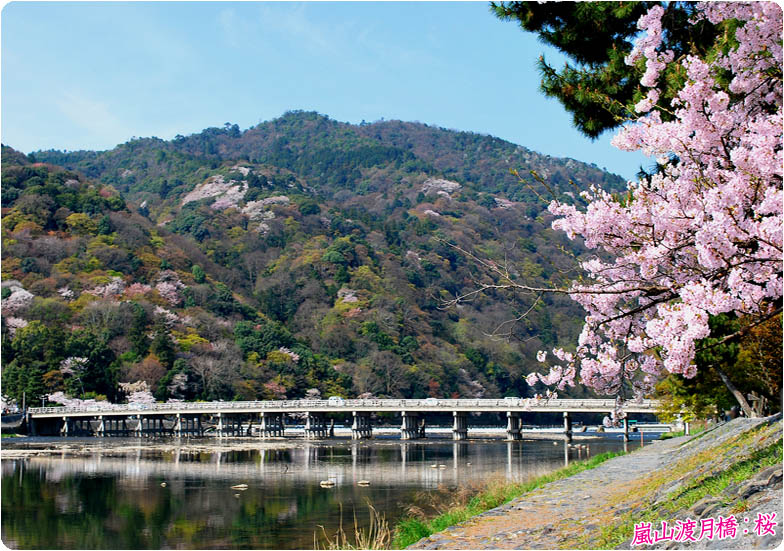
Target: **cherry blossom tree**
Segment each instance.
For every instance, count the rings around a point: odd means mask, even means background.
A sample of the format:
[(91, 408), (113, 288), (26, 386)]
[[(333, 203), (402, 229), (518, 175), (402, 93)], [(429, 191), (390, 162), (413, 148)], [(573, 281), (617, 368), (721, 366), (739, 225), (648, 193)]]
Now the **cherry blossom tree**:
[(47, 401), (67, 407), (84, 407), (105, 408), (111, 405), (108, 401), (103, 400), (71, 398), (61, 391), (58, 392), (47, 394)]
[(33, 302), (34, 295), (17, 284), (18, 285), (11, 286), (11, 291), (7, 298), (2, 301), (2, 306), (3, 314), (8, 314), (12, 315), (28, 307)]
[[(782, 313), (782, 9), (775, 3), (716, 3), (697, 4), (696, 19), (706, 19), (723, 30), (709, 56), (674, 58), (673, 52), (662, 48), (662, 6), (654, 6), (637, 22), (642, 33), (626, 63), (644, 64), (645, 72), (640, 82), (645, 94), (613, 142), (620, 149), (642, 152), (657, 160), (657, 172), (630, 183), (626, 194), (616, 195), (595, 187), (582, 193), (583, 206), (552, 201), (548, 210), (557, 217), (553, 225), (598, 253), (580, 263), (585, 275), (565, 289), (537, 289), (519, 283), (505, 267), (479, 260), (493, 279), (456, 301), (490, 289), (510, 289), (537, 295), (552, 292), (567, 293), (586, 310), (585, 324), (574, 352), (554, 349), (552, 362), (544, 351), (537, 356), (550, 372), (527, 376), (529, 385), (539, 381), (562, 389), (579, 381), (601, 393), (618, 396), (620, 401), (649, 394), (665, 371), (689, 378), (696, 374), (694, 359), (699, 342), (710, 335), (709, 316), (725, 313), (747, 320), (743, 330), (715, 341), (721, 343), (737, 337), (750, 328)], [(683, 79), (676, 97), (665, 106), (658, 103), (666, 69)]]
[(154, 404), (156, 401), (150, 390), (149, 384), (145, 381), (136, 381), (132, 383), (120, 383), (119, 386), (122, 391), (126, 394), (128, 403), (137, 405), (142, 404)]
[(60, 362), (59, 371), (64, 375), (72, 378), (79, 383), (79, 387), (81, 391), (81, 396), (84, 397), (84, 387), (83, 378), (86, 372), (88, 364), (88, 358), (70, 356)]
[(185, 288), (177, 273), (172, 270), (163, 270), (160, 273), (155, 287), (161, 297), (168, 301), (173, 306), (178, 306), (182, 301), (181, 290)]

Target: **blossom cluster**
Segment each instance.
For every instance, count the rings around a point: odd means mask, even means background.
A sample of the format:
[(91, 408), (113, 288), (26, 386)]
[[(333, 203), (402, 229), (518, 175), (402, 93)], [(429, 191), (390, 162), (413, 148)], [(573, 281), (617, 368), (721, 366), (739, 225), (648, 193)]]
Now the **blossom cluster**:
[(155, 398), (150, 391), (149, 384), (145, 381), (138, 381), (131, 383), (119, 383), (120, 389), (126, 394), (128, 404), (152, 404), (156, 402)]
[(8, 330), (11, 337), (15, 335), (17, 330), (25, 327), (29, 324), (25, 319), (13, 316), (5, 317), (5, 324)]
[(152, 290), (152, 286), (142, 283), (134, 282), (126, 288), (125, 292), (125, 296), (129, 298), (133, 298), (144, 295)]
[(247, 215), (252, 220), (262, 220), (274, 218), (274, 214), (267, 210), (271, 205), (281, 205), (285, 206), (290, 204), (290, 198), (284, 195), (280, 195), (278, 196), (273, 196), (263, 199), (255, 201), (249, 201), (242, 209), (243, 214)]
[[(234, 180), (226, 181), (222, 175), (215, 175), (199, 185), (183, 197), (181, 204), (184, 205), (190, 202), (196, 201), (208, 198), (222, 198), (228, 200), (228, 205), (218, 208), (226, 208), (226, 206), (236, 206), (247, 191), (247, 184), (238, 182)], [(213, 204), (213, 208), (217, 207)]]
[(34, 295), (20, 286), (13, 286), (11, 289), (11, 293), (7, 298), (2, 301), (2, 308), (5, 314), (14, 314), (24, 309), (32, 303)]
[(106, 407), (111, 404), (107, 401), (103, 400), (71, 398), (61, 391), (50, 393), (46, 396), (48, 402), (58, 403), (66, 407)]
[(86, 368), (88, 359), (84, 357), (73, 357), (73, 356), (65, 359), (60, 362), (60, 372), (65, 375), (80, 376), (81, 372)]
[(272, 399), (286, 399), (286, 388), (278, 382), (274, 381), (269, 381), (263, 384), (264, 390), (274, 398)]
[(291, 351), (289, 348), (285, 347), (280, 347), (278, 351), (283, 354), (287, 356), (295, 363), (297, 363), (300, 359), (300, 355), (297, 354)]
[(65, 286), (58, 289), (58, 294), (63, 298), (67, 300), (71, 300), (73, 299), (75, 295), (74, 291), (73, 291), (66, 286)]
[(434, 178), (428, 178), (423, 184), (421, 191), (426, 194), (432, 190), (436, 190), (438, 192), (442, 191), (449, 195), (461, 189), (461, 184), (444, 179)]
[(169, 302), (172, 306), (176, 306), (180, 304), (182, 300), (181, 290), (185, 288), (185, 286), (173, 270), (162, 270), (159, 274), (155, 288), (158, 292), (160, 296)]
[(86, 290), (85, 292), (103, 298), (108, 298), (118, 296), (123, 294), (125, 290), (125, 282), (120, 276), (113, 276), (109, 282), (104, 285), (98, 286), (90, 290)]
[(164, 325), (169, 328), (173, 327), (181, 319), (177, 315), (169, 310), (164, 308), (160, 306), (155, 306), (154, 312), (156, 316), (159, 316), (163, 322)]
[[(571, 296), (586, 309), (585, 323), (574, 354), (555, 351), (560, 364), (552, 366), (548, 375), (532, 374), (528, 381), (564, 386), (574, 384), (578, 372), (583, 383), (602, 393), (618, 395), (629, 380), (637, 397), (650, 392), (663, 371), (694, 377), (696, 343), (710, 334), (708, 322), (711, 315), (730, 313), (763, 319), (782, 296), (782, 162), (781, 9), (774, 3), (698, 3), (698, 16), (735, 30), (735, 40), (708, 61), (692, 55), (673, 62), (671, 52), (660, 52), (662, 7), (656, 5), (637, 23), (643, 34), (627, 62), (645, 59), (646, 72), (640, 84), (651, 90), (643, 105), (637, 104), (638, 120), (623, 127), (612, 143), (621, 149), (646, 153), (662, 165), (657, 173), (630, 184), (622, 199), (596, 187), (582, 193), (586, 209), (554, 201), (548, 210), (558, 216), (552, 227), (565, 231), (570, 238), (582, 237), (587, 247), (610, 253), (581, 263), (589, 280), (572, 285)], [(656, 106), (660, 76), (667, 63), (681, 63), (687, 80), (671, 103), (675, 109), (667, 121)]]

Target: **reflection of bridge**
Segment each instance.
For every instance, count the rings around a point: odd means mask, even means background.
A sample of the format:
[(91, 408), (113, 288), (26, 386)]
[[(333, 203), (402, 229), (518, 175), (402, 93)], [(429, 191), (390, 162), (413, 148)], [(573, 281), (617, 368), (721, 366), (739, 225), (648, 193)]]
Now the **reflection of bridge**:
[[(43, 468), (47, 483), (58, 482), (70, 475), (90, 475), (103, 474), (118, 475), (125, 479), (145, 479), (159, 476), (171, 485), (176, 479), (193, 478), (247, 482), (253, 487), (263, 482), (276, 487), (294, 484), (318, 485), (323, 479), (333, 480), (339, 485), (352, 485), (361, 480), (371, 480), (374, 486), (414, 485), (433, 489), (446, 482), (456, 484), (460, 481), (487, 477), (503, 471), (508, 479), (520, 479), (549, 472), (558, 464), (568, 465), (570, 461), (589, 457), (590, 449), (565, 442), (558, 448), (540, 445), (539, 452), (520, 442), (492, 443), (499, 460), (487, 460), (487, 449), (467, 442), (438, 443), (435, 448), (414, 442), (392, 442), (376, 447), (357, 441), (333, 444), (302, 441), (287, 448), (265, 448), (263, 444), (258, 449), (190, 449), (186, 446), (175, 446), (162, 452), (148, 450), (142, 445), (131, 443), (118, 456), (118, 442), (85, 456), (79, 455), (58, 454), (2, 460), (3, 475), (10, 475), (21, 463), (28, 468)], [(436, 455), (427, 451), (438, 449)]]
[[(588, 399), (524, 399), (514, 398), (492, 399), (391, 399), (349, 400), (331, 398), (327, 400), (290, 400), (278, 401), (165, 403), (112, 405), (108, 406), (31, 408), (28, 412), (28, 420), (31, 434), (50, 435), (140, 436), (203, 436), (209, 426), (217, 437), (234, 436), (284, 437), (286, 416), (304, 417), (305, 438), (325, 438), (334, 436), (334, 418), (327, 417), (352, 414), (352, 439), (372, 437), (371, 414), (385, 412), (400, 414), (401, 419), (400, 433), (403, 440), (425, 437), (425, 414), (453, 414), (452, 432), (454, 441), (467, 438), (469, 413), (498, 413), (506, 415), (506, 431), (508, 440), (521, 440), (522, 415), (527, 412), (562, 412), (565, 439), (572, 440), (571, 413), (593, 413), (608, 414), (617, 406), (614, 400)], [(626, 414), (642, 413), (655, 414), (658, 403), (647, 400), (623, 405)], [(624, 432), (628, 439), (628, 416), (624, 421)]]

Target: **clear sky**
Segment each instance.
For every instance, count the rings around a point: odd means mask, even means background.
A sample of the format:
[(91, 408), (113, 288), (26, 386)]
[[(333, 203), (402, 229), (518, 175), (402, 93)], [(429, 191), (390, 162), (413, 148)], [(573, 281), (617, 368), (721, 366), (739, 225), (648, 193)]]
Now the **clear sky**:
[(135, 136), (169, 138), (232, 122), (244, 129), (293, 109), (314, 110), (340, 121), (352, 122), (399, 119), (494, 135), (540, 152), (590, 162), (630, 179), (647, 159), (639, 155), (621, 152), (609, 145), (610, 134), (592, 142), (578, 133), (557, 101), (545, 98), (538, 90), (539, 78), (535, 66), (539, 53), (559, 62), (564, 59), (510, 22), (500, 21), (490, 13), (487, 2), (315, 2), (311, 3), (267, 2), (10, 2), (2, 10), (2, 142), (24, 152), (45, 149), (108, 149)]

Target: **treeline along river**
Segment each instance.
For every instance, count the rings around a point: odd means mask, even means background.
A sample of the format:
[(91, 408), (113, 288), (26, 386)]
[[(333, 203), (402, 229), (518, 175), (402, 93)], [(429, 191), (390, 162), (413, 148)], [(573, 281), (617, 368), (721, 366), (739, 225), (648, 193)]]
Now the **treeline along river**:
[[(404, 515), (425, 491), (451, 489), (497, 478), (522, 480), (551, 471), (589, 452), (561, 441), (531, 440), (508, 442), (495, 440), (404, 442), (394, 439), (313, 441), (293, 440), (261, 443), (257, 440), (233, 439), (231, 443), (208, 441), (72, 438), (55, 440), (29, 439), (5, 439), (2, 466), (2, 540), (10, 548), (46, 549), (241, 548), (298, 549), (324, 545), (322, 525), (327, 533), (334, 533), (341, 521), (352, 534), (355, 514), (361, 526), (368, 522), (370, 503), (392, 522)], [(620, 435), (580, 441), (589, 446), (591, 455), (624, 447)], [(50, 451), (34, 451), (37, 444)]]

